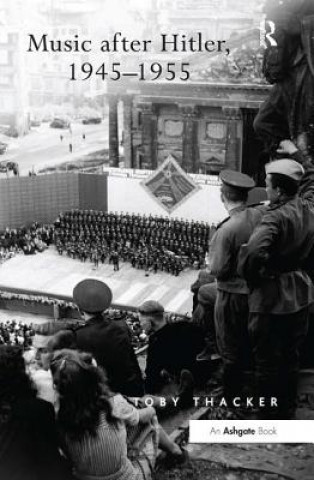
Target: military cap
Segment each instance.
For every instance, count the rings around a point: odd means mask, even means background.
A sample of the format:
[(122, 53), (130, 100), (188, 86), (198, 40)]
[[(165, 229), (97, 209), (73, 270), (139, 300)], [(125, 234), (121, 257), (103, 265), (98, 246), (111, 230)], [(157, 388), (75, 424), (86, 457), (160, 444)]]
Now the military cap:
[(147, 300), (149, 301), (145, 301), (138, 309), (139, 313), (146, 315), (153, 314), (160, 314), (164, 312), (164, 307), (158, 302), (154, 300)]
[(278, 173), (286, 176), (298, 182), (300, 181), (304, 173), (304, 170), (301, 164), (300, 164), (294, 160), (290, 159), (281, 159), (269, 163), (265, 165), (266, 174)]
[(229, 170), (224, 170), (220, 172), (220, 178), (222, 182), (228, 186), (239, 189), (244, 190), (248, 190), (252, 189), (255, 185), (255, 183), (253, 179), (247, 175), (237, 171)]
[(112, 299), (112, 292), (108, 285), (101, 281), (94, 279), (85, 279), (76, 285), (73, 290), (73, 300), (81, 310), (90, 313), (101, 312), (105, 310), (110, 306)]

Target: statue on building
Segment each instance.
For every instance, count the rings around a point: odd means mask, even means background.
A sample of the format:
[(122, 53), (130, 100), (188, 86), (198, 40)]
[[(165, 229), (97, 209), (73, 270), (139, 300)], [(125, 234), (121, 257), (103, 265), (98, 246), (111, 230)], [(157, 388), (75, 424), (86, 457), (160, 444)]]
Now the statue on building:
[(265, 7), (267, 19), (266, 24), (271, 28), (266, 37), (267, 47), (264, 54), (264, 63), (263, 68), (266, 79), (274, 86), (268, 98), (261, 107), (254, 123), (254, 127), (257, 134), (263, 141), (268, 152), (271, 156), (276, 150), (281, 140), (289, 138), (295, 142), (305, 155), (314, 155), (314, 2), (310, 0), (267, 0)]

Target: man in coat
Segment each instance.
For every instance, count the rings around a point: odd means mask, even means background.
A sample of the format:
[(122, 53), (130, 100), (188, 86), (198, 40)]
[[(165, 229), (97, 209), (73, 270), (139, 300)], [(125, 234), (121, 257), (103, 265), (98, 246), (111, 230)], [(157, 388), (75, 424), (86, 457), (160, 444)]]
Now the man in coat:
[(131, 342), (130, 332), (127, 325), (124, 321), (118, 321), (110, 319), (106, 314), (112, 300), (112, 293), (109, 287), (105, 283), (98, 280), (90, 279), (85, 279), (77, 284), (73, 291), (73, 299), (80, 311), (83, 318), (86, 322), (84, 326), (79, 327), (76, 331), (76, 345), (79, 350), (89, 352), (93, 355), (99, 365), (103, 367), (106, 371), (110, 388), (114, 391), (130, 396), (142, 396), (144, 393), (144, 385), (141, 372)]
[(145, 387), (148, 393), (154, 393), (159, 391), (163, 387), (165, 382), (164, 375), (166, 373), (178, 378), (182, 381), (181, 373), (185, 371), (192, 372), (189, 376), (197, 374), (196, 361), (196, 357), (205, 347), (202, 330), (197, 326), (187, 321), (179, 321), (172, 323), (167, 323), (164, 313), (164, 307), (156, 301), (152, 300), (147, 300), (139, 308), (139, 318), (142, 328), (149, 337), (149, 342), (147, 354)]
[(295, 159), (288, 158), (277, 160), (266, 165), (266, 188), (270, 204), (263, 218), (246, 245), (242, 249), (240, 261), (240, 271), (246, 279), (250, 287), (249, 304), (250, 315), (249, 322), (249, 331), (252, 342), (258, 392), (259, 397), (277, 397), (278, 408), (269, 408), (260, 413), (261, 418), (293, 418), (295, 413), (300, 347), (306, 335), (309, 307), (314, 301), (314, 288), (307, 271), (313, 270), (314, 266), (314, 167), (310, 160), (304, 158), (290, 140), (285, 140), (280, 143), (280, 152)]

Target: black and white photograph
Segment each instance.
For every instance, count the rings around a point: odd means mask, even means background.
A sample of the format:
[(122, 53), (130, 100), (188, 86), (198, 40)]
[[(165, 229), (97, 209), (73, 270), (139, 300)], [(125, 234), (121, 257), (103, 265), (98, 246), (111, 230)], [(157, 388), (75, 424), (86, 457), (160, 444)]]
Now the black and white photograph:
[(0, 480), (314, 480), (314, 0), (0, 0)]

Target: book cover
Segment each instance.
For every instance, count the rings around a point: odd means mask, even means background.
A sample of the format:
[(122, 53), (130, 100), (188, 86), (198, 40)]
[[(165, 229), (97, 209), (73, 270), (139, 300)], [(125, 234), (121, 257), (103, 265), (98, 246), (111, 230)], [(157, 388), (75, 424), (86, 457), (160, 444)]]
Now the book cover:
[[(33, 346), (46, 350), (47, 338), (71, 324), (77, 328), (81, 318), (72, 299), (73, 287), (87, 277), (108, 283), (113, 296), (107, 315), (111, 321), (126, 321), (132, 334), (131, 340), (144, 377), (153, 363), (159, 361), (158, 382), (136, 406), (155, 407), (162, 426), (170, 437), (189, 451), (190, 460), (170, 465), (162, 458), (153, 479), (185, 478), (250, 479), (285, 478), (306, 480), (314, 477), (312, 436), (313, 407), (312, 302), (312, 242), (303, 235), (304, 249), (287, 256), (291, 266), (271, 257), (271, 265), (252, 253), (251, 235), (267, 209), (270, 189), (282, 191), (266, 181), (265, 164), (281, 157), (293, 161), (283, 173), (273, 165), (269, 171), (300, 182), (300, 169), (308, 174), (313, 152), (314, 59), (313, 50), (314, 9), (311, 1), (178, 0), (24, 0), (0, 1), (0, 228), (1, 232), (0, 307), (0, 342), (27, 344), (19, 322), (39, 324)], [(182, 324), (182, 330), (147, 361), (147, 352), (159, 336), (146, 318), (162, 306), (167, 325)], [(239, 257), (233, 253), (234, 215), (248, 203), (252, 209), (243, 212)], [(249, 319), (249, 307), (254, 314), (279, 316), (277, 333)], [(202, 331), (202, 341), (190, 364), (184, 363), (194, 341), (192, 325)], [(301, 193), (311, 203), (311, 176)], [(260, 294), (259, 287), (267, 277), (269, 286)], [(290, 232), (292, 241), (301, 231), (301, 226)], [(291, 313), (289, 328), (281, 320)], [(182, 391), (189, 396), (187, 404), (181, 402)], [(282, 416), (278, 413), (285, 402), (288, 406)], [(234, 201), (234, 187), (242, 192)], [(280, 253), (289, 251), (285, 242)]]

